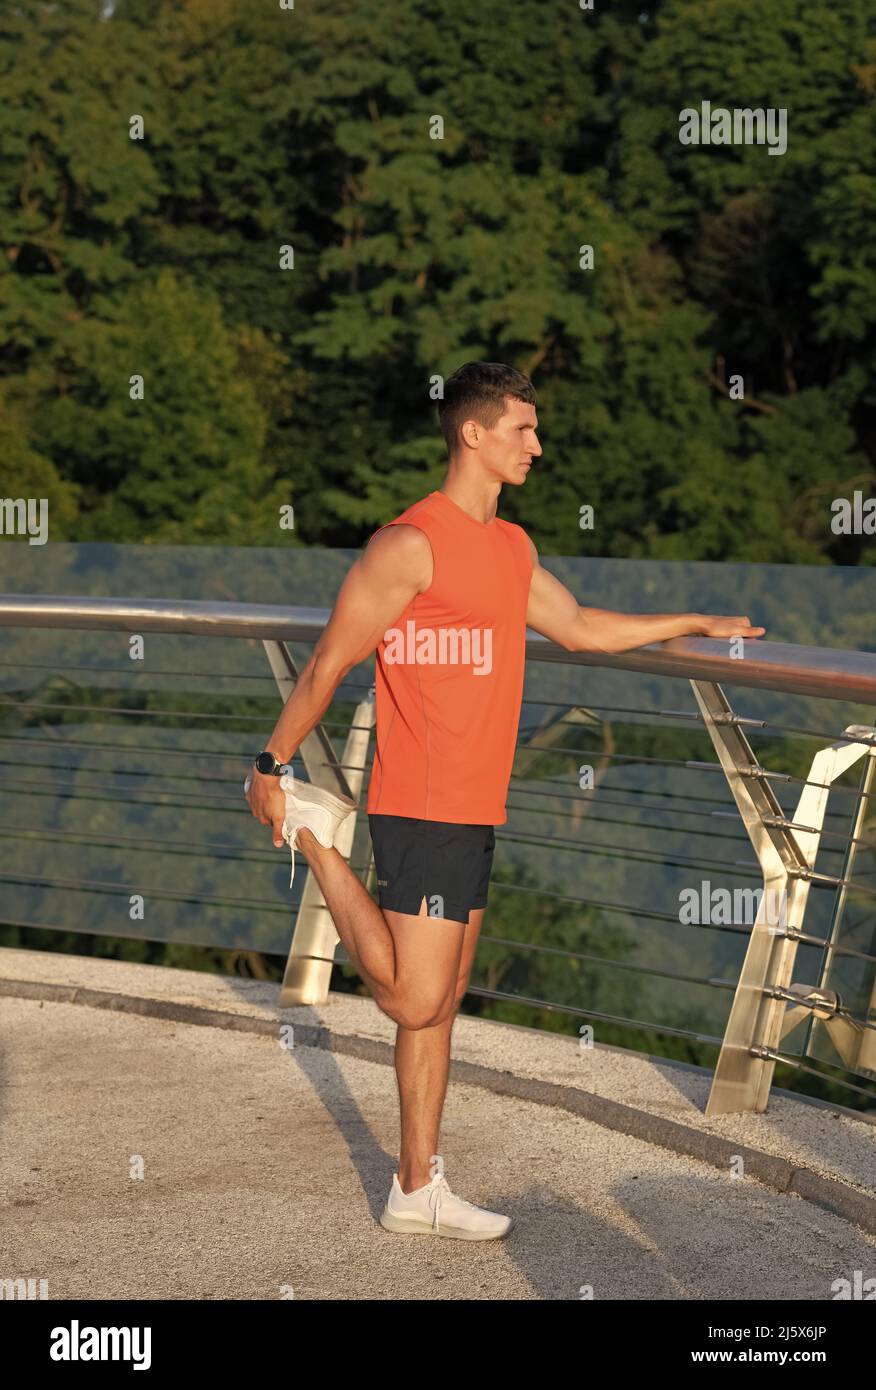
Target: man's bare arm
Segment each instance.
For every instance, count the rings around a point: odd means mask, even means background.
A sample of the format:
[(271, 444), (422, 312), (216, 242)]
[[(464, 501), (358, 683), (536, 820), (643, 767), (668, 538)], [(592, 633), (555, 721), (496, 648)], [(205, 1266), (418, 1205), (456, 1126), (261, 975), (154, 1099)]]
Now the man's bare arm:
[[(401, 524), (378, 531), (347, 574), (339, 590), (332, 614), (280, 715), (265, 748), (283, 762), (289, 762), (303, 740), (326, 711), (339, 684), (353, 667), (369, 656), (415, 596), (429, 587), (432, 579), (432, 553), (427, 537), (418, 528)], [(286, 803), (277, 778), (253, 771), (248, 800), (253, 814), (264, 824), (273, 824), (275, 846), (283, 845), (282, 828)]]
[(569, 651), (592, 651), (606, 653), (618, 653), (654, 642), (686, 635), (695, 635), (725, 638), (736, 636), (755, 638), (765, 633), (765, 627), (753, 627), (746, 616), (723, 616), (694, 613), (650, 615), (630, 615), (607, 610), (580, 606), (572, 593), (558, 580), (540, 565), (536, 548), (530, 540), (534, 562), (527, 612), (527, 625)]

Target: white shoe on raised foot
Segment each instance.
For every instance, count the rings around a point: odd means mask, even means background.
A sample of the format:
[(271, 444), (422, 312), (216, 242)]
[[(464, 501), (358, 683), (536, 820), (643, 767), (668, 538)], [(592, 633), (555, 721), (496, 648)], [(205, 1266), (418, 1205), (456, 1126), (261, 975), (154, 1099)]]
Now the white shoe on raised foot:
[[(279, 779), (279, 784), (285, 795), (286, 807), (283, 828), (283, 838), (289, 845), (292, 858), (291, 887), (294, 881), (295, 861), (295, 839), (299, 829), (308, 828), (320, 844), (327, 848), (332, 847), (339, 827), (346, 817), (357, 810), (357, 803), (350, 798), (332, 793), (310, 783), (295, 779), (291, 766), (287, 765), (288, 769)], [(252, 779), (250, 774), (245, 781), (244, 789), (247, 793)]]
[(445, 1177), (437, 1175), (426, 1185), (409, 1194), (403, 1192), (395, 1173), (393, 1179), (391, 1191), (379, 1223), (386, 1229), (398, 1233), (430, 1234), (468, 1240), (484, 1240), (501, 1238), (507, 1235), (513, 1224), (512, 1218), (481, 1208), (458, 1197), (450, 1189)]
[(350, 798), (330, 792), (311, 783), (296, 780), (291, 769), (280, 777), (280, 785), (285, 794), (286, 812), (283, 828), (283, 836), (289, 845), (292, 857), (291, 887), (294, 881), (295, 859), (295, 841), (298, 830), (308, 828), (320, 844), (327, 848), (332, 848), (339, 827), (346, 817), (357, 810), (357, 803)]

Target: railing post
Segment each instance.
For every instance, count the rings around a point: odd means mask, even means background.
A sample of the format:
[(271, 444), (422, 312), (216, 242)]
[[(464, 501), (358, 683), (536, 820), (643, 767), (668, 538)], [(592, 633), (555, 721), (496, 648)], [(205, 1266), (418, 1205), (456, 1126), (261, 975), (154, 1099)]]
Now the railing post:
[[(820, 988), (822, 992), (830, 994), (831, 969), (846, 907), (847, 894), (865, 825), (868, 799), (872, 794), (876, 764), (876, 748), (870, 747), (861, 783), (856, 810), (851, 829), (842, 871), (842, 880), (835, 905), (821, 972)], [(876, 1075), (876, 1029), (864, 1027), (840, 1015), (824, 1017), (815, 1014), (808, 1036), (806, 1049), (808, 1056), (817, 1018), (823, 1021), (831, 1043), (840, 1057), (842, 1066), (851, 1071)], [(876, 980), (871, 987), (867, 1016), (876, 1019)], [(857, 727), (848, 732), (858, 732)]]
[[(308, 867), (297, 914), (280, 994), (280, 1006), (322, 1003), (328, 998), (332, 967), (339, 939), (317, 880)], [(302, 741), (299, 751), (310, 781), (316, 785), (358, 801), (367, 764), (370, 735), (375, 716), (374, 688), (358, 705), (347, 737), (342, 762), (338, 762), (330, 739), (320, 723)], [(297, 667), (285, 643), (265, 640), (264, 646), (284, 704), (298, 679)], [(341, 825), (335, 845), (339, 853), (349, 862), (358, 817), (352, 814)], [(296, 862), (304, 868), (306, 861), (298, 850)]]
[[(767, 779), (767, 770), (761, 767), (720, 686), (691, 679), (693, 691), (763, 873), (764, 890), (739, 977), (705, 1113), (764, 1112), (767, 1106), (776, 1061), (771, 1056), (791, 1024), (822, 1007), (820, 992), (792, 982), (792, 975), (831, 784), (864, 754), (872, 752), (872, 745), (849, 742), (837, 743), (816, 753), (792, 821), (787, 821)], [(779, 924), (770, 918), (776, 889), (787, 906)], [(854, 725), (847, 734), (872, 734), (872, 730)], [(788, 1019), (789, 993), (794, 1006)]]

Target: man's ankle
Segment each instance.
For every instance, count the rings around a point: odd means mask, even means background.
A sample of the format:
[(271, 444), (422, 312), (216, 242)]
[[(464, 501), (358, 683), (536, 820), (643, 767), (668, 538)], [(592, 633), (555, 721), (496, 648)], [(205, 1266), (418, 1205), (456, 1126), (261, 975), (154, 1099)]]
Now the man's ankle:
[(403, 1193), (408, 1195), (428, 1185), (431, 1180), (431, 1174), (427, 1172), (424, 1174), (413, 1171), (403, 1172), (401, 1169), (398, 1174), (398, 1181)]
[(322, 847), (313, 832), (307, 826), (300, 826), (295, 834), (294, 846), (305, 853), (318, 851)]

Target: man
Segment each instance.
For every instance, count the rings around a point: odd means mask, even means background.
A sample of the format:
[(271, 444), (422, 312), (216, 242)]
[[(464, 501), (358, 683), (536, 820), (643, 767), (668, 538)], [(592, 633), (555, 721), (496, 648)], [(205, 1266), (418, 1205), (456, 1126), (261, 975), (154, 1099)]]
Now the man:
[[(398, 1025), (395, 1058), (401, 1117), (400, 1161), (380, 1224), (393, 1231), (429, 1232), (469, 1239), (500, 1238), (510, 1229), (510, 1217), (483, 1210), (453, 1195), (442, 1172), (432, 1170), (447, 1082), (453, 1020), (465, 993), (486, 906), (496, 824), (503, 823), (521, 704), (527, 626), (572, 651), (619, 652), (685, 634), (756, 637), (765, 631), (743, 618), (694, 614), (634, 616), (579, 606), (572, 593), (540, 565), (535, 547), (522, 529), (495, 516), (502, 485), (522, 486), (540, 453), (534, 389), (524, 374), (499, 363), (467, 363), (448, 379), (438, 412), (450, 459), (443, 485), (375, 533), (339, 589), (334, 611), (259, 760), (268, 772), (254, 771), (247, 796), (254, 816), (273, 827), (274, 845), (301, 849), (321, 888), (341, 941), (377, 1003)], [(302, 740), (320, 719), (346, 673), (376, 650), (377, 744), (367, 804), (379, 891), (379, 906), (331, 844), (337, 827), (352, 805), (282, 774)]]

